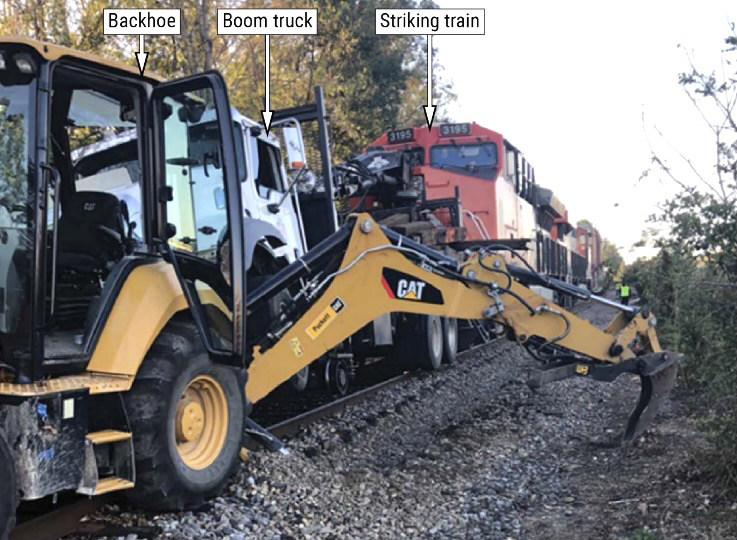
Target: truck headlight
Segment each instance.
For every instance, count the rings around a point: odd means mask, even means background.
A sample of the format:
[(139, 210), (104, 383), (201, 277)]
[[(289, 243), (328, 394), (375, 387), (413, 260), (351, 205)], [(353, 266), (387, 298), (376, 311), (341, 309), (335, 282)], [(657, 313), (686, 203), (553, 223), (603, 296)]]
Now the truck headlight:
[(424, 175), (414, 175), (411, 177), (410, 188), (415, 190), (419, 193), (422, 193), (424, 190)]

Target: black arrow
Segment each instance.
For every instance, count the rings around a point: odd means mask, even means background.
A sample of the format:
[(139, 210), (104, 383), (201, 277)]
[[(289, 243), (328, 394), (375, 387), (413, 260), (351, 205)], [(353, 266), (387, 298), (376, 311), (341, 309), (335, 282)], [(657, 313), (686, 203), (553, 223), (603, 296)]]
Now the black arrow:
[(436, 106), (432, 104), (432, 83), (433, 79), (432, 74), (432, 35), (427, 35), (427, 75), (428, 79), (427, 86), (427, 105), (423, 107), (425, 113), (428, 129), (431, 129), (436, 111)]
[(144, 73), (147, 61), (148, 53), (144, 51), (144, 35), (139, 35), (139, 51), (135, 54), (140, 72), (142, 77)]
[(270, 68), (269, 70), (270, 60), (270, 36), (265, 34), (265, 110), (261, 111), (262, 118), (267, 135), (269, 134), (270, 127), (273, 111), (270, 107), (270, 85), (269, 76)]

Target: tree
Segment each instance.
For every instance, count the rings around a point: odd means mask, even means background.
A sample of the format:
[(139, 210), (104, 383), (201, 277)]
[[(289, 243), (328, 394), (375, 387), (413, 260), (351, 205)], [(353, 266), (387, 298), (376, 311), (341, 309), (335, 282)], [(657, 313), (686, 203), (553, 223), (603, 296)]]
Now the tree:
[[(676, 197), (665, 201), (658, 215), (653, 216), (653, 220), (666, 225), (666, 235), (658, 239), (657, 245), (684, 251), (716, 265), (724, 272), (725, 278), (734, 283), (737, 279), (737, 37), (735, 25), (730, 24), (731, 34), (725, 40), (726, 48), (723, 52), (722, 73), (703, 73), (695, 66), (690, 54), (686, 53), (690, 71), (679, 74), (678, 81), (713, 135), (716, 161), (711, 171), (699, 171), (687, 156), (676, 150), (671, 160), (652, 152), (652, 166), (643, 176), (656, 172), (675, 183), (680, 190)], [(670, 161), (678, 161), (688, 174), (678, 173)]]
[(662, 323), (660, 336), (667, 347), (685, 354), (683, 381), (699, 392), (692, 392), (705, 412), (707, 433), (716, 443), (716, 451), (703, 461), (713, 468), (720, 479), (726, 479), (737, 488), (737, 394), (735, 390), (737, 369), (737, 229), (737, 34), (732, 23), (722, 55), (722, 72), (704, 73), (696, 67), (690, 54), (685, 53), (690, 69), (678, 76), (678, 81), (712, 134), (716, 159), (710, 171), (698, 170), (691, 159), (671, 145), (672, 155), (667, 157), (652, 151), (651, 166), (642, 177), (656, 174), (673, 182), (679, 189), (678, 195), (664, 202), (659, 213), (650, 218), (665, 227), (665, 233), (656, 238), (656, 245), (662, 249), (653, 260), (639, 260), (627, 269), (627, 274), (654, 309)]
[[(422, 110), (426, 94), (426, 42), (423, 36), (379, 36), (375, 35), (374, 16), (375, 8), (433, 8), (435, 4), (427, 0), (261, 0), (248, 3), (251, 8), (317, 8), (319, 13), (319, 36), (271, 36), (271, 104), (278, 109), (311, 102), (314, 85), (323, 84), (330, 118), (334, 157), (339, 161), (358, 151), (387, 129), (404, 125), (420, 125), (425, 122)], [(156, 8), (178, 8), (182, 10), (182, 33), (178, 36), (151, 36), (145, 39), (149, 53), (147, 70), (169, 78), (188, 75), (210, 69), (220, 69), (227, 81), (232, 105), (248, 116), (258, 118), (263, 107), (264, 89), (264, 36), (217, 36), (215, 7), (210, 0), (157, 0)], [(15, 0), (0, 0), (0, 31), (7, 34), (25, 35), (132, 63), (137, 46), (136, 36), (102, 36), (102, 8), (140, 7), (138, 0)], [(436, 102), (441, 106), (454, 98), (451, 85), (441, 76), (442, 69), (437, 67)], [(242, 0), (223, 0), (221, 7), (242, 7)]]
[(611, 242), (607, 239), (603, 239), (602, 244), (602, 263), (606, 270), (608, 284), (611, 284), (611, 280), (616, 276), (625, 263), (615, 244)]

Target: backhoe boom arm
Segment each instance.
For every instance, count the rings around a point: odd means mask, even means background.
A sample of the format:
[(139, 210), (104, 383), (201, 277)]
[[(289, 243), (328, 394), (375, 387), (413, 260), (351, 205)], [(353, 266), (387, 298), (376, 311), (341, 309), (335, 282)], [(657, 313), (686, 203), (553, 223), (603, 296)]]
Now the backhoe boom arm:
[[(474, 252), (460, 268), (454, 268), (454, 260), (393, 233), (391, 240), (369, 215), (361, 214), (353, 217), (350, 233), (339, 268), (327, 275), (317, 273), (316, 277), (306, 280), (301, 294), (309, 307), (293, 320), (285, 317), (270, 347), (255, 348), (249, 370), (249, 381), (245, 392), (251, 401), (258, 401), (291, 376), (345, 340), (374, 319), (386, 313), (399, 312), (469, 319), (492, 320), (507, 328), (510, 336), (529, 350), (543, 365), (537, 384), (573, 375), (590, 375), (600, 380), (610, 380), (623, 372), (637, 373), (644, 378), (668, 369), (675, 374), (675, 356), (662, 353), (656, 336), (654, 315), (646, 312), (620, 312), (604, 331), (540, 296), (514, 278), (503, 257), (499, 253)], [(635, 420), (630, 438), (642, 431)]]

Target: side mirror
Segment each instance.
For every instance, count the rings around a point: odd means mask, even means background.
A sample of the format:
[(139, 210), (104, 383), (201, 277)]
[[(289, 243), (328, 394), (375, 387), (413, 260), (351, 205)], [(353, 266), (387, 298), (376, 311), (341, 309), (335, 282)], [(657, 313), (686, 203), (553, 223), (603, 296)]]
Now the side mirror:
[(299, 170), (307, 166), (306, 153), (305, 147), (300, 126), (297, 122), (292, 126), (286, 125), (282, 127), (282, 135), (287, 154), (287, 168), (291, 171)]

